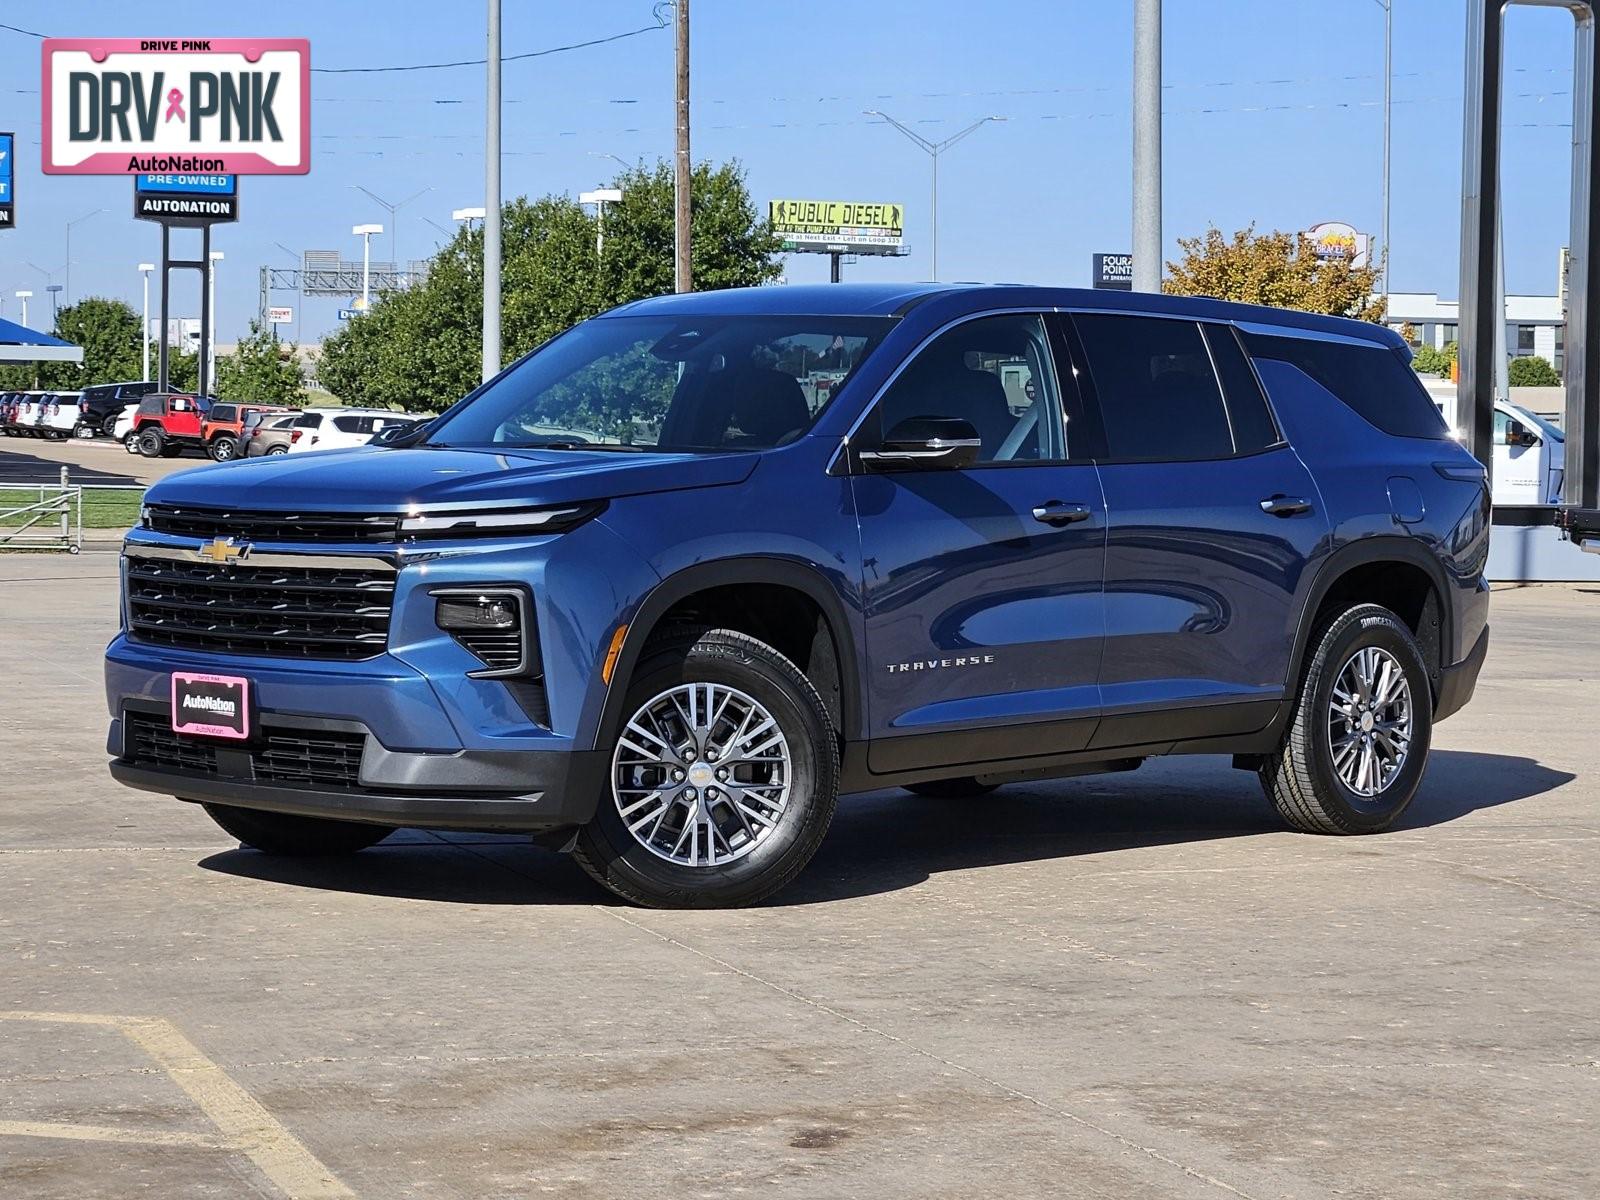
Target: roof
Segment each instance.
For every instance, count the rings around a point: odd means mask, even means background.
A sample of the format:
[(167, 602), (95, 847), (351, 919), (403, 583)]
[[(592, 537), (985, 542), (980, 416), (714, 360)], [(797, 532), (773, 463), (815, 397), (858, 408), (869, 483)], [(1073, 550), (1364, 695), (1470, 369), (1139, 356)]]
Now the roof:
[(66, 341), (36, 331), (16, 323), (0, 318), (0, 361), (9, 362), (48, 361), (82, 362), (83, 352), (80, 348)]
[(989, 307), (1063, 308), (1174, 315), (1200, 320), (1283, 327), (1335, 334), (1394, 347), (1405, 345), (1398, 334), (1382, 325), (1351, 319), (1206, 298), (1107, 290), (1005, 284), (871, 283), (845, 283), (729, 289), (662, 296), (626, 304), (605, 315), (830, 315), (897, 316), (924, 302), (936, 302), (942, 316)]

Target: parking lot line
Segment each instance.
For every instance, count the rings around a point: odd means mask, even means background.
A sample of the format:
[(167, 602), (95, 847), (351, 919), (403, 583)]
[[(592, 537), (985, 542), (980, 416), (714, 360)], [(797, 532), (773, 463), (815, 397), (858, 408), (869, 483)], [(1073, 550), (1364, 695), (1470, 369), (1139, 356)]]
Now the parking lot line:
[(10, 1121), (0, 1122), (0, 1135), (63, 1138), (109, 1142), (213, 1148), (238, 1152), (248, 1156), (277, 1189), (292, 1200), (340, 1200), (355, 1195), (253, 1097), (166, 1019), (105, 1014), (0, 1011), (0, 1019), (39, 1023), (91, 1025), (116, 1029), (146, 1053), (220, 1131), (220, 1135), (147, 1133), (83, 1124)]

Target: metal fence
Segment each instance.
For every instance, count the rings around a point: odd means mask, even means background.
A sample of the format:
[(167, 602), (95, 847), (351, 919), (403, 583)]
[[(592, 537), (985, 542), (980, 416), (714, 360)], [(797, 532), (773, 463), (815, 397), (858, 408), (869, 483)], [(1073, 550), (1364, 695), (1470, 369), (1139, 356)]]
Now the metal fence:
[(25, 503), (8, 502), (0, 505), (0, 549), (63, 550), (71, 554), (80, 553), (83, 540), (83, 486), (69, 483), (67, 467), (62, 467), (57, 483), (28, 483), (0, 482), (0, 489), (9, 492), (37, 493), (37, 499), (27, 498)]

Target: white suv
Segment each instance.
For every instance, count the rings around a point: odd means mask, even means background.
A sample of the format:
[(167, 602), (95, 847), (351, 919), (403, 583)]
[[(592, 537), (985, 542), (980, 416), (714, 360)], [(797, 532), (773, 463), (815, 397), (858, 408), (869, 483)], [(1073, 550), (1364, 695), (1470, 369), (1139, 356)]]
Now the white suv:
[(390, 410), (338, 408), (309, 408), (293, 421), (291, 439), (288, 449), (292, 452), (349, 448), (366, 445), (375, 434), (391, 423), (413, 424), (418, 418)]

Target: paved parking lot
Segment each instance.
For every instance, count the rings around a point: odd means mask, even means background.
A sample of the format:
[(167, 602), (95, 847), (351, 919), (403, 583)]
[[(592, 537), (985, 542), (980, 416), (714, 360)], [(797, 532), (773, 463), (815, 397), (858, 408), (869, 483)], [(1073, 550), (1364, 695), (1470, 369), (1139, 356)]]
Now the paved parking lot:
[(1592, 588), (1511, 590), (1496, 595), (1495, 643), (1476, 703), (1439, 730), (1435, 762), (1404, 827), (1380, 838), (1326, 839), (1279, 831), (1252, 778), (1211, 759), (1153, 763), (1129, 775), (1012, 787), (978, 802), (935, 802), (893, 792), (847, 801), (811, 870), (772, 907), (747, 912), (661, 913), (618, 908), (562, 857), (506, 838), (406, 835), (342, 863), (285, 863), (238, 850), (194, 807), (118, 788), (105, 776), (98, 652), (114, 627), (114, 555), (0, 559), (0, 1194), (10, 1197), (417, 1196), (1179, 1197), (1584, 1198), (1600, 1194), (1600, 893), (1596, 702), (1600, 697), (1600, 595)]
[(55, 482), (62, 466), (68, 467), (71, 483), (127, 486), (148, 485), (173, 472), (211, 464), (210, 460), (197, 453), (189, 453), (174, 459), (150, 459), (127, 453), (121, 445), (104, 438), (55, 441), (20, 437), (0, 438), (0, 484)]

